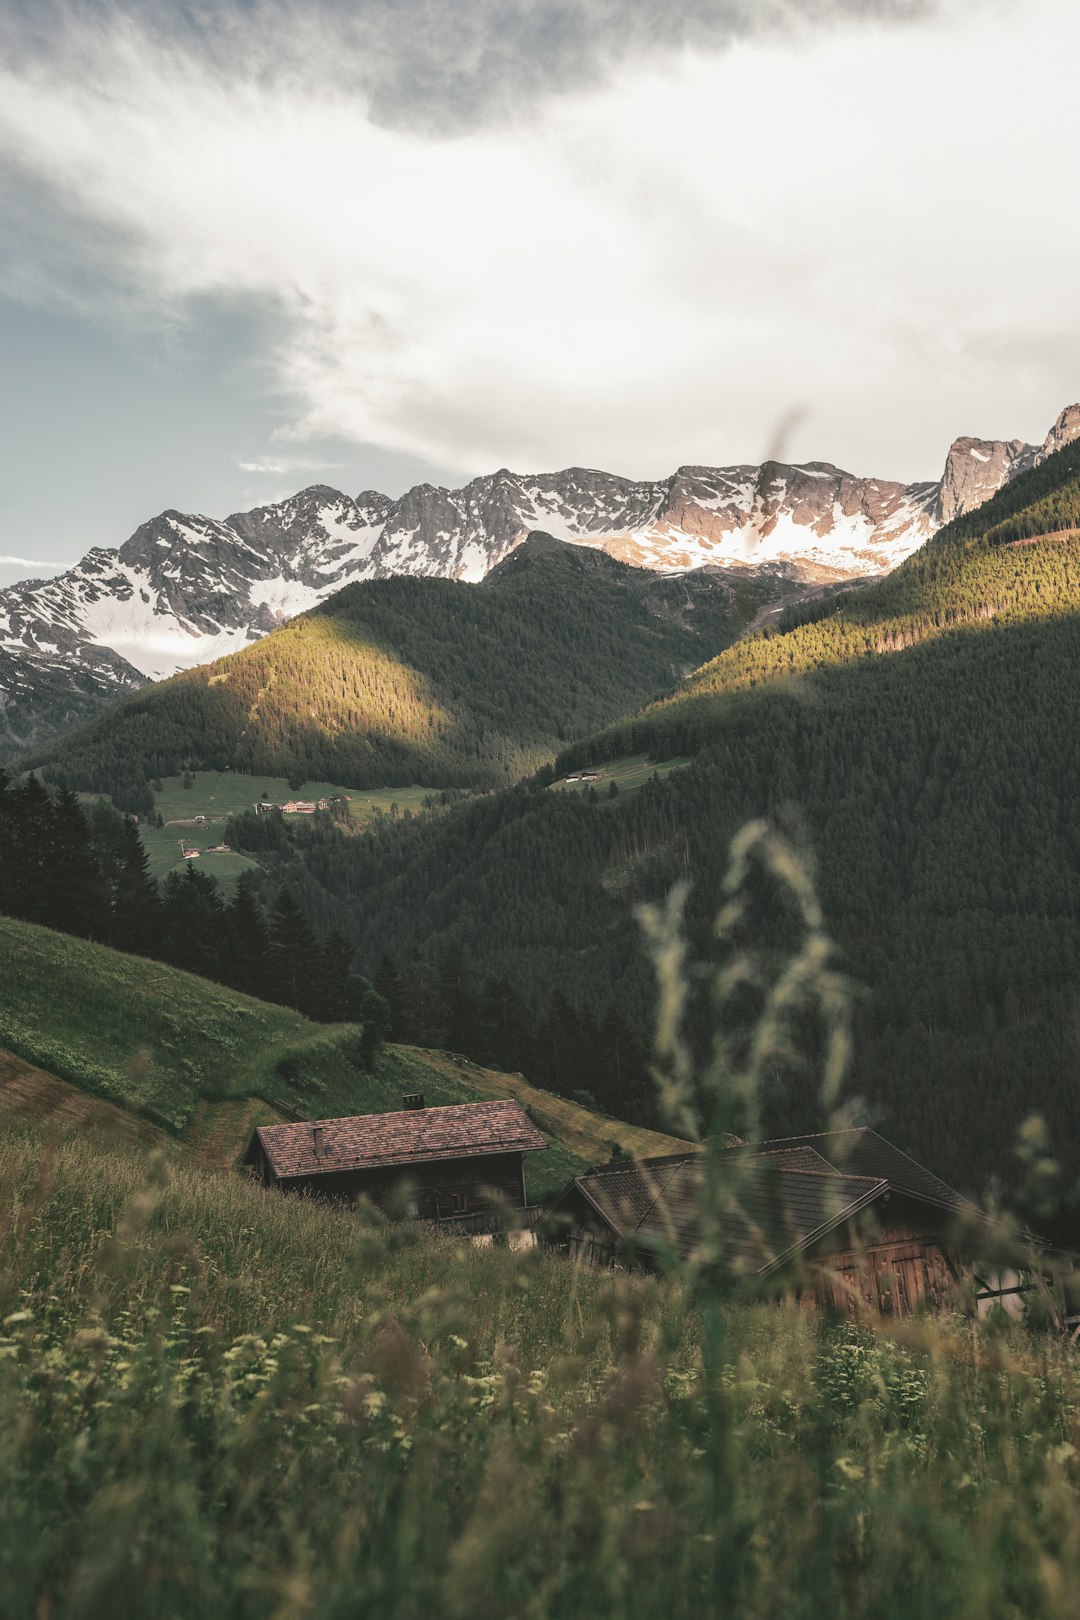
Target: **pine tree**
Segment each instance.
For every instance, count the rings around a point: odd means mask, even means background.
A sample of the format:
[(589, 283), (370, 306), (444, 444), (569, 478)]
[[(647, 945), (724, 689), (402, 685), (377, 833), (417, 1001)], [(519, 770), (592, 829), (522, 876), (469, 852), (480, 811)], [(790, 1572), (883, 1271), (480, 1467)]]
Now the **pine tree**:
[(278, 893), (271, 908), (270, 929), (269, 984), (273, 999), (309, 1015), (314, 1014), (318, 993), (319, 949), (317, 938), (294, 896), (286, 889)]
[(442, 1009), (443, 1042), (450, 1051), (467, 1054), (476, 1047), (478, 1030), (477, 1006), (461, 951), (452, 942), (441, 950), (438, 967), (438, 991)]
[[(359, 1016), (354, 1010), (357, 992), (351, 972), (352, 947), (338, 930), (332, 929), (324, 939), (318, 951), (316, 996), (314, 1016), (325, 1022), (344, 1022)], [(366, 980), (362, 982), (371, 990)]]
[(269, 932), (256, 896), (256, 881), (250, 872), (244, 872), (238, 881), (226, 909), (225, 921), (226, 943), (223, 962), (223, 976), (232, 987), (258, 997), (268, 998), (271, 994), (270, 971), (270, 943)]
[(360, 1060), (364, 1069), (371, 1070), (374, 1064), (374, 1058), (386, 1037), (390, 1020), (390, 1010), (386, 1001), (367, 980), (358, 975), (352, 975), (349, 984), (349, 1002), (351, 1018), (362, 1026), (359, 1047)]
[(115, 818), (121, 822), (116, 834), (114, 863), (109, 887), (110, 943), (121, 949), (147, 955), (157, 954), (162, 923), (162, 903), (158, 888), (150, 874), (148, 857), (134, 824), (126, 818)]
[(387, 1037), (394, 1040), (408, 1040), (411, 1036), (405, 1025), (405, 987), (402, 976), (392, 957), (384, 954), (380, 960), (374, 976), (373, 989), (386, 1001), (388, 1012)]
[(173, 872), (168, 875), (163, 886), (161, 956), (172, 964), (211, 979), (221, 979), (224, 953), (224, 906), (215, 878), (198, 871), (190, 862), (183, 875)]

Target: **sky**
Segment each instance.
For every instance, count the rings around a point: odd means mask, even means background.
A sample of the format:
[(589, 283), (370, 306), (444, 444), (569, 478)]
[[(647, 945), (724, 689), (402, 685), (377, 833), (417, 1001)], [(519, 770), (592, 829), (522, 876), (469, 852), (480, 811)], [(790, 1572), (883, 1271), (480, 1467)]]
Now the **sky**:
[(661, 477), (683, 464), (818, 458), (876, 477), (935, 478), (957, 434), (1041, 440), (1060, 408), (1080, 397), (1080, 327), (1074, 312), (1080, 229), (1074, 78), (1080, 19), (1074, 0), (553, 0), (3, 0), (0, 44), (0, 583), (65, 566), (168, 507), (222, 516), (318, 483), (397, 494), (419, 480), (452, 485), (505, 465), (527, 472), (584, 464), (635, 477)]

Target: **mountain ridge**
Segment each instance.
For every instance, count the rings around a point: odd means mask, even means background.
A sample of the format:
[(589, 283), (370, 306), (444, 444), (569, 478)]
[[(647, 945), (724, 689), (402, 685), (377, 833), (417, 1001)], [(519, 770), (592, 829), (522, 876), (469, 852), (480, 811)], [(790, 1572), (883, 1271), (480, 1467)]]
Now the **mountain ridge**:
[(0, 757), (36, 746), (115, 696), (246, 646), (351, 582), (405, 575), (479, 582), (534, 530), (666, 574), (714, 565), (753, 572), (766, 568), (810, 585), (886, 574), (948, 520), (969, 511), (1046, 453), (1080, 435), (1080, 406), (1069, 406), (1060, 415), (1041, 446), (966, 437), (953, 441), (940, 481), (909, 484), (856, 476), (823, 461), (717, 467), (683, 466), (662, 480), (634, 480), (583, 467), (530, 476), (501, 468), (454, 490), (420, 483), (396, 500), (370, 489), (354, 497), (319, 483), (277, 502), (219, 519), (168, 509), (140, 526), (119, 549), (94, 548), (73, 568), (51, 580), (22, 582), (0, 592)]

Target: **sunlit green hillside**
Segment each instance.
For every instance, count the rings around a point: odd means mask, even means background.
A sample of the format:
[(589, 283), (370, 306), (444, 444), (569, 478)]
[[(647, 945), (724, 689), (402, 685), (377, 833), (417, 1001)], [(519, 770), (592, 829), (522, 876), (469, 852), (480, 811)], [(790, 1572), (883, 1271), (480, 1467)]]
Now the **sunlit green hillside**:
[(821, 671), (883, 657), (960, 629), (980, 631), (1073, 613), (1080, 602), (1080, 443), (1074, 443), (1017, 479), (982, 507), (952, 523), (879, 584), (792, 609), (774, 625), (728, 648), (632, 721), (564, 753), (559, 766), (569, 769), (610, 755), (616, 758), (646, 748), (657, 756), (694, 750), (707, 740), (727, 695)]
[(109, 792), (120, 808), (149, 809), (151, 782), (190, 767), (375, 788), (413, 784), (489, 787), (505, 785), (549, 759), (562, 745), (634, 709), (735, 637), (763, 604), (784, 595), (776, 580), (728, 580), (708, 573), (672, 581), (605, 556), (535, 535), (478, 586), (437, 579), (398, 578), (353, 585), (240, 652), (127, 696), (25, 762), (81, 790)]

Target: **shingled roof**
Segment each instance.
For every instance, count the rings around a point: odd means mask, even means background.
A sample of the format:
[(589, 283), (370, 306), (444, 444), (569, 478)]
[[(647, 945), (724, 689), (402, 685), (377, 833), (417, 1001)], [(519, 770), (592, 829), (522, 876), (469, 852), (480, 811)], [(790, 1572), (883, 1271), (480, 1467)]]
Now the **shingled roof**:
[[(945, 1209), (973, 1212), (977, 1208), (870, 1129), (857, 1129), (743, 1145), (725, 1151), (738, 1166), (727, 1191), (722, 1220), (723, 1265), (763, 1277), (893, 1189)], [(701, 1237), (699, 1205), (703, 1156), (691, 1152), (666, 1158), (598, 1166), (575, 1179), (562, 1198), (576, 1189), (614, 1233), (645, 1248), (669, 1245), (685, 1258), (699, 1248)]]
[(256, 1140), (261, 1145), (273, 1173), (279, 1181), (333, 1173), (510, 1152), (524, 1152), (547, 1148), (546, 1140), (515, 1100), (489, 1101), (260, 1127), (255, 1132), (247, 1152), (250, 1159)]
[(727, 1151), (758, 1156), (780, 1153), (789, 1155), (795, 1150), (809, 1148), (843, 1174), (887, 1179), (893, 1189), (945, 1209), (980, 1214), (978, 1207), (869, 1127), (852, 1127), (829, 1132), (806, 1134), (735, 1147)]

